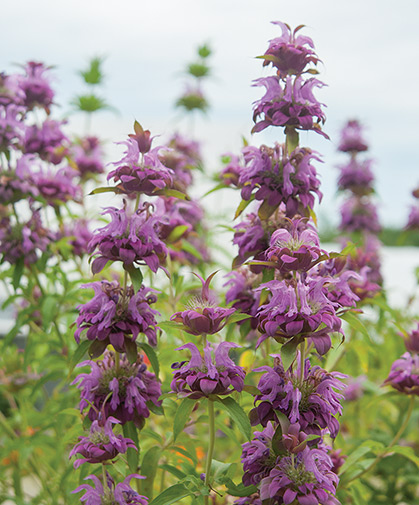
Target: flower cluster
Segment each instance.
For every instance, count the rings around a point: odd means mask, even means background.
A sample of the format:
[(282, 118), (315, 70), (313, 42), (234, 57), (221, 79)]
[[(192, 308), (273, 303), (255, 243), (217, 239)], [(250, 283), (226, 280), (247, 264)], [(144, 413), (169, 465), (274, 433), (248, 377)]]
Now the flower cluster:
[(133, 478), (141, 479), (146, 478), (136, 474), (132, 474), (126, 477), (124, 481), (115, 485), (114, 479), (107, 473), (106, 483), (102, 483), (95, 475), (91, 475), (85, 478), (91, 480), (95, 483), (95, 488), (87, 484), (83, 484), (72, 492), (75, 493), (85, 490), (85, 494), (79, 499), (83, 502), (86, 502), (86, 505), (102, 505), (107, 504), (130, 505), (148, 505), (148, 498), (139, 494), (132, 489), (129, 485), (130, 480)]
[(75, 333), (75, 339), (79, 344), (81, 333), (86, 330), (86, 336), (88, 340), (99, 341), (104, 350), (110, 343), (117, 352), (127, 352), (127, 345), (135, 341), (140, 333), (144, 333), (151, 345), (155, 346), (157, 342), (157, 324), (154, 317), (160, 313), (149, 306), (156, 302), (157, 298), (152, 289), (143, 286), (135, 293), (132, 287), (123, 288), (116, 282), (100, 281), (81, 286), (87, 288), (92, 288), (96, 295), (86, 304), (78, 306), (79, 314), (77, 321), (77, 329)]
[(245, 373), (242, 367), (235, 365), (234, 361), (228, 356), (229, 349), (241, 346), (234, 343), (222, 341), (216, 348), (214, 352), (214, 358), (212, 357), (213, 347), (209, 342), (204, 349), (204, 357), (194, 343), (188, 343), (178, 348), (177, 350), (189, 349), (191, 353), (191, 358), (189, 362), (173, 363), (174, 375), (171, 385), (171, 389), (180, 397), (187, 397), (195, 399), (211, 395), (227, 395), (234, 391), (243, 391)]
[(106, 208), (103, 214), (111, 214), (111, 223), (97, 230), (89, 244), (89, 250), (92, 254), (98, 248), (97, 256), (92, 263), (92, 272), (97, 273), (101, 271), (108, 261), (121, 261), (124, 265), (145, 264), (155, 273), (167, 255), (167, 248), (160, 238), (159, 233), (160, 221), (150, 213), (151, 205), (144, 204), (142, 208), (130, 215), (125, 208), (119, 209), (112, 207)]
[(97, 361), (88, 361), (82, 362), (77, 366), (90, 366), (90, 373), (80, 373), (72, 384), (77, 384), (81, 392), (80, 411), (90, 406), (88, 416), (91, 421), (98, 419), (99, 412), (103, 412), (106, 418), (115, 417), (122, 425), (132, 420), (138, 427), (142, 427), (146, 419), (150, 414), (148, 402), (157, 406), (161, 405), (159, 398), (161, 394), (160, 384), (155, 375), (148, 371), (146, 366), (143, 362), (141, 355), (138, 354), (136, 363), (130, 363), (124, 354), (119, 358), (110, 352), (106, 350), (102, 360)]

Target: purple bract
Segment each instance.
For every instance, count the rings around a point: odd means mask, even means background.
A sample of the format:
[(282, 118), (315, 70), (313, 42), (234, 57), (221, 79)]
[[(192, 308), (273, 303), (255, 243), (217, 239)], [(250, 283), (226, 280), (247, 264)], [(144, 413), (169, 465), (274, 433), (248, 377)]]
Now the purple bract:
[(226, 395), (236, 391), (241, 392), (244, 385), (245, 372), (243, 368), (235, 364), (228, 355), (230, 348), (240, 347), (239, 345), (231, 342), (222, 342), (215, 348), (214, 357), (212, 356), (213, 348), (209, 342), (204, 349), (204, 356), (202, 356), (195, 344), (187, 343), (176, 350), (189, 349), (191, 353), (191, 358), (189, 362), (176, 363), (171, 366), (174, 368), (174, 377), (171, 383), (171, 389), (180, 397), (187, 397), (195, 399), (211, 395)]
[(152, 309), (150, 305), (158, 300), (154, 290), (143, 286), (135, 293), (132, 286), (123, 289), (118, 282), (99, 281), (84, 285), (83, 288), (92, 288), (96, 295), (87, 303), (78, 307), (80, 314), (77, 319), (77, 329), (75, 333), (75, 339), (79, 344), (81, 333), (87, 330), (86, 335), (88, 340), (99, 340), (102, 344), (103, 349), (110, 344), (119, 352), (127, 352), (126, 347), (130, 342), (134, 342), (140, 333), (144, 333), (148, 340), (149, 344), (153, 346), (157, 345), (157, 323), (154, 315), (160, 315), (158, 311)]
[(393, 363), (388, 377), (383, 383), (390, 385), (400, 392), (409, 395), (419, 395), (419, 354), (406, 352), (397, 360)]
[(341, 132), (341, 137), (338, 149), (343, 152), (350, 152), (354, 154), (358, 152), (366, 151), (368, 148), (368, 146), (363, 138), (362, 133), (362, 127), (357, 120), (349, 120)]

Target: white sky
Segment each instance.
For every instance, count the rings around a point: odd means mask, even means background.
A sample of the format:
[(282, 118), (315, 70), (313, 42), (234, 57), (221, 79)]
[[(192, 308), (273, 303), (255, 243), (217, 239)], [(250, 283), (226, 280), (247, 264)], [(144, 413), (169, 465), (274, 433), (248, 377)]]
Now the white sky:
[[(94, 132), (113, 141), (124, 140), (135, 118), (155, 134), (167, 135), (179, 125), (179, 115), (173, 110), (173, 103), (183, 89), (182, 69), (193, 59), (197, 45), (208, 42), (215, 52), (210, 60), (214, 76), (205, 88), (212, 107), (207, 119), (198, 120), (195, 125), (196, 136), (205, 140), (209, 169), (216, 170), (218, 154), (239, 149), (242, 135), (250, 138), (252, 102), (261, 96), (262, 89), (251, 88), (251, 80), (269, 73), (255, 57), (266, 50), (268, 40), (280, 35), (280, 30), (269, 21), (280, 20), (292, 25), (305, 24), (304, 34), (313, 38), (317, 53), (323, 62), (319, 78), (329, 86), (315, 93), (319, 100), (327, 104), (327, 120), (324, 130), (332, 137), (330, 143), (314, 133), (301, 134), (301, 144), (314, 148), (324, 155), (324, 164), (318, 168), (323, 182), (324, 202), (317, 209), (319, 216), (336, 222), (337, 201), (335, 197), (336, 164), (344, 161), (346, 156), (335, 153), (339, 129), (348, 118), (358, 117), (365, 125), (370, 147), (369, 157), (374, 158), (380, 216), (387, 225), (405, 225), (408, 207), (414, 201), (409, 192), (419, 183), (419, 162), (417, 152), (419, 145), (418, 55), (419, 51), (419, 2), (415, 0), (318, 0), (147, 0), (69, 0), (65, 2), (58, 0), (3, 0), (1, 7), (1, 41), (0, 68), (12, 73), (14, 64), (37, 59), (56, 66), (59, 114), (67, 112), (69, 98), (83, 89), (75, 70), (83, 68), (90, 57), (101, 54), (107, 57), (104, 69), (108, 77), (102, 94), (121, 114), (102, 113), (94, 123)], [(282, 139), (282, 131), (277, 129), (268, 133), (255, 134), (254, 144)], [(75, 119), (71, 127), (79, 127), (80, 120)]]

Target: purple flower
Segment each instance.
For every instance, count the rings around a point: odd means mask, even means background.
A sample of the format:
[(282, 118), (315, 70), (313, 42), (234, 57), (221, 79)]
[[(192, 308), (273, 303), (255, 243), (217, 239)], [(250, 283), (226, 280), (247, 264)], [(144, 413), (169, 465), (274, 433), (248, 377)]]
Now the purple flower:
[(289, 272), (296, 271), (306, 272), (314, 266), (318, 261), (323, 253), (327, 255), (325, 250), (320, 249), (318, 235), (314, 227), (307, 224), (305, 229), (299, 229), (304, 224), (304, 220), (293, 220), (291, 223), (291, 231), (283, 228), (277, 230), (272, 234), (269, 248), (266, 252), (266, 256), (268, 260), (275, 263), (275, 268), (279, 270), (281, 274), (285, 274)]
[(148, 505), (148, 498), (139, 494), (132, 489), (129, 485), (130, 479), (135, 478), (141, 479), (146, 478), (136, 474), (132, 474), (125, 478), (123, 482), (116, 485), (112, 477), (107, 472), (107, 482), (102, 484), (97, 476), (91, 475), (85, 478), (91, 480), (95, 483), (95, 488), (87, 484), (83, 484), (72, 492), (75, 493), (85, 490), (85, 494), (80, 499), (80, 501), (85, 502), (85, 505), (103, 505), (107, 504), (112, 505)]
[(54, 172), (50, 167), (47, 171), (42, 166), (39, 171), (32, 171), (31, 177), (40, 195), (46, 200), (48, 204), (54, 207), (71, 200), (80, 201), (82, 194), (81, 187), (74, 182), (74, 178), (77, 174), (76, 171), (68, 167), (63, 167)]
[(39, 192), (32, 179), (31, 167), (35, 160), (34, 155), (22, 155), (16, 162), (16, 169), (5, 169), (4, 171), (0, 165), (0, 203), (3, 204), (13, 203), (30, 196), (35, 197), (39, 195)]
[(8, 75), (3, 72), (0, 72), (0, 105), (5, 107), (11, 104), (19, 105), (23, 105), (25, 99), (25, 95), (24, 91), (20, 88), (20, 84), (21, 76), (16, 74)]
[(85, 219), (79, 219), (74, 221), (69, 224), (64, 225), (64, 229), (63, 236), (69, 238), (69, 244), (72, 246), (74, 255), (81, 257), (88, 253), (88, 245), (90, 241), (93, 237), (93, 233), (89, 230), (88, 223)]
[(264, 370), (265, 374), (260, 379), (258, 386), (260, 394), (256, 396), (255, 403), (260, 402), (251, 412), (250, 416), (253, 424), (261, 423), (265, 427), (270, 420), (278, 421), (275, 411), (284, 413), (292, 424), (299, 423), (303, 432), (321, 435), (321, 430), (327, 428), (334, 439), (339, 431), (339, 424), (335, 416), (342, 413), (341, 402), (343, 395), (334, 390), (344, 390), (345, 384), (338, 379), (347, 377), (337, 372), (327, 372), (318, 366), (311, 367), (310, 361), (305, 359), (304, 378), (300, 378), (299, 365), (295, 371), (291, 369), (285, 371), (278, 355), (274, 361), (274, 367), (265, 366), (253, 370), (259, 372)]
[(338, 189), (342, 191), (348, 190), (356, 195), (361, 196), (370, 194), (373, 190), (374, 175), (371, 170), (372, 161), (370, 160), (359, 161), (353, 158), (345, 165), (340, 167), (340, 175), (338, 181)]
[(261, 432), (254, 432), (254, 436), (253, 440), (242, 445), (242, 452), (241, 461), (243, 465), (244, 474), (242, 479), (244, 486), (254, 485), (258, 485), (261, 480), (268, 475), (277, 462), (278, 457), (272, 449), (272, 441), (275, 431), (272, 423), (268, 423), (265, 429)]
[(270, 336), (283, 343), (297, 336), (301, 339), (306, 338), (313, 343), (317, 351), (322, 355), (328, 351), (331, 345), (330, 332), (342, 332), (340, 319), (336, 314), (336, 304), (327, 299), (325, 287), (326, 279), (322, 278), (307, 278), (306, 282), (298, 281), (296, 283), (283, 281), (271, 281), (260, 286), (257, 290), (268, 289), (272, 294), (270, 301), (260, 307), (258, 315), (259, 319), (259, 329), (263, 335), (258, 339), (257, 347)]
[(340, 505), (335, 496), (339, 479), (332, 469), (333, 464), (331, 459), (323, 449), (305, 447), (307, 448), (295, 455), (282, 457), (277, 465), (271, 470), (270, 474), (261, 481), (260, 490), (260, 496), (262, 500), (274, 500), (274, 503), (281, 503), (285, 505), (290, 505), (296, 500), (301, 505)]
[(357, 120), (349, 120), (341, 132), (341, 137), (338, 149), (343, 152), (349, 152), (354, 154), (358, 152), (366, 151), (368, 148), (368, 146), (363, 138), (362, 131), (362, 127)]
[[(234, 227), (235, 231), (233, 239), (233, 243), (239, 247), (238, 255), (234, 261), (234, 265), (237, 266), (242, 264), (248, 259), (252, 257), (259, 260), (263, 260), (265, 252), (269, 245), (269, 239), (260, 219), (254, 212), (246, 215), (244, 220), (239, 223)], [(259, 273), (263, 268), (252, 264), (251, 269), (254, 273)]]
[(223, 157), (223, 162), (225, 159), (225, 166), (220, 174), (220, 178), (225, 184), (230, 186), (239, 187), (239, 179), (241, 174), (242, 168), (241, 160), (239, 156), (232, 154), (224, 154)]
[(358, 198), (352, 198), (347, 200), (341, 208), (341, 223), (339, 227), (340, 230), (348, 232), (361, 232), (365, 231), (377, 234), (381, 230), (375, 205), (368, 201)]
[(291, 218), (298, 213), (304, 215), (308, 213), (307, 207), (314, 207), (314, 193), (321, 199), (322, 194), (319, 190), (320, 183), (315, 169), (311, 164), (312, 160), (321, 161), (316, 153), (307, 148), (296, 148), (291, 154), (287, 153), (284, 145), (276, 143), (274, 149), (263, 145), (259, 148), (252, 146), (244, 147), (243, 152), (245, 164), (240, 176), (239, 183), (242, 188), (241, 195), (244, 200), (249, 200), (253, 193), (256, 200), (265, 201), (272, 207), (277, 207), (281, 203), (285, 204), (287, 217)]
[(218, 332), (225, 326), (230, 315), (237, 310), (233, 308), (228, 309), (222, 307), (216, 306), (214, 300), (210, 297), (209, 285), (216, 272), (209, 276), (206, 281), (195, 273), (202, 283), (202, 287), (201, 296), (195, 298), (189, 301), (190, 308), (183, 311), (177, 312), (171, 316), (170, 320), (183, 324), (183, 330), (193, 335), (214, 334)]
[(167, 150), (163, 147), (159, 154), (159, 157), (164, 166), (172, 170), (175, 175), (173, 183), (174, 187), (184, 192), (193, 182), (192, 170), (200, 166), (202, 162), (199, 143), (188, 139), (177, 133), (168, 141)]
[(129, 447), (137, 449), (134, 443), (131, 439), (113, 433), (112, 425), (121, 423), (117, 419), (110, 417), (106, 419), (94, 420), (90, 428), (90, 433), (88, 437), (79, 436), (79, 441), (70, 452), (69, 457), (79, 453), (83, 458), (76, 459), (73, 464), (74, 468), (77, 468), (86, 462), (91, 463), (100, 463), (104, 461), (116, 458), (118, 454), (125, 453)]
[(259, 493), (255, 493), (251, 495), (250, 496), (237, 499), (234, 503), (234, 505), (262, 505), (262, 501), (261, 501)]
[(124, 265), (145, 264), (155, 273), (167, 255), (167, 249), (159, 236), (160, 223), (157, 217), (152, 215), (150, 209), (154, 206), (145, 203), (142, 208), (138, 209), (134, 214), (130, 215), (124, 209), (117, 209), (113, 207), (106, 208), (103, 214), (111, 214), (111, 224), (97, 230), (89, 245), (89, 249), (91, 253), (98, 249), (97, 255), (92, 264), (92, 270), (94, 274), (100, 272), (109, 260), (114, 261), (122, 261)]
[(408, 222), (405, 228), (405, 229), (410, 230), (419, 230), (419, 206), (417, 205), (413, 205), (410, 210), (408, 218)]
[(353, 377), (349, 376), (346, 381), (346, 386), (344, 392), (344, 397), (345, 401), (355, 401), (362, 397), (364, 393), (364, 384), (367, 379), (366, 375), (360, 375), (359, 377)]
[(140, 333), (144, 333), (147, 337), (149, 344), (153, 346), (157, 345), (157, 323), (154, 316), (160, 313), (149, 306), (157, 301), (155, 290), (143, 286), (135, 293), (131, 286), (124, 289), (116, 282), (100, 281), (83, 285), (82, 288), (92, 288), (96, 295), (87, 303), (78, 307), (80, 314), (77, 319), (77, 329), (75, 333), (75, 339), (79, 344), (81, 333), (87, 330), (86, 335), (88, 340), (101, 342), (101, 348), (105, 349), (110, 344), (119, 352), (126, 352), (129, 344), (135, 341)]
[(231, 286), (226, 294), (226, 302), (229, 304), (234, 301), (232, 306), (241, 312), (255, 316), (259, 307), (260, 299), (260, 293), (253, 290), (253, 287), (258, 279), (257, 275), (253, 274), (245, 268), (240, 268), (240, 269), (233, 271), (226, 276), (230, 278), (223, 286)]
[(25, 264), (28, 265), (37, 261), (40, 252), (46, 251), (52, 240), (52, 236), (50, 232), (43, 227), (39, 211), (35, 211), (27, 222), (13, 225), (9, 218), (3, 218), (0, 222), (0, 252), (3, 256), (1, 261), (7, 261), (13, 266), (18, 260), (23, 258)]
[(24, 105), (30, 110), (37, 106), (44, 108), (49, 113), (50, 106), (53, 102), (54, 94), (49, 82), (49, 79), (46, 75), (50, 69), (40, 62), (29, 61), (23, 68), (24, 68), (26, 75), (22, 76), (19, 81), (20, 87), (25, 93)]
[(272, 23), (280, 26), (282, 33), (281, 37), (278, 37), (269, 41), (269, 48), (262, 57), (264, 59), (263, 66), (271, 64), (276, 68), (279, 76), (284, 78), (288, 75), (294, 74), (298, 75), (304, 72), (307, 65), (311, 63), (317, 64), (318, 59), (314, 51), (314, 45), (312, 39), (308, 37), (300, 35), (296, 36), (297, 33), (303, 26), (298, 27), (292, 31), (289, 25), (278, 21)]
[(106, 350), (102, 361), (84, 361), (77, 366), (91, 366), (91, 372), (79, 374), (72, 384), (79, 383), (77, 387), (81, 390), (80, 412), (90, 405), (88, 416), (91, 421), (97, 419), (100, 412), (104, 412), (105, 417), (114, 417), (124, 424), (129, 421), (133, 421), (137, 427), (143, 427), (146, 418), (150, 415), (150, 403), (160, 407), (161, 386), (159, 382), (151, 372), (147, 371), (146, 366), (142, 361), (142, 357), (138, 355), (136, 363), (130, 363), (124, 354), (120, 357), (119, 366), (115, 360), (115, 355)]
[(21, 118), (25, 109), (17, 105), (11, 104), (5, 107), (0, 106), (0, 151), (4, 151), (16, 146), (21, 140), (24, 134), (24, 125)]
[(104, 172), (103, 151), (99, 139), (94, 136), (89, 136), (78, 139), (77, 143), (72, 148), (74, 160), (80, 173), (82, 178), (91, 176), (88, 174), (100, 174)]
[(399, 335), (403, 336), (406, 349), (410, 352), (419, 354), (419, 322), (416, 322), (417, 328), (412, 330), (409, 332), (405, 334), (401, 334)]
[(125, 144), (127, 148), (125, 155), (121, 160), (115, 163), (116, 169), (110, 172), (107, 179), (113, 179), (120, 191), (126, 194), (141, 193), (151, 196), (157, 191), (172, 185), (172, 179), (173, 171), (163, 165), (159, 158), (160, 147), (155, 148), (144, 154), (140, 152), (138, 141), (132, 138), (119, 144)]
[(23, 143), (23, 149), (25, 153), (37, 153), (43, 159), (58, 165), (62, 160), (65, 154), (65, 149), (64, 142), (68, 140), (61, 128), (65, 122), (59, 122), (51, 119), (47, 119), (42, 123), (41, 127), (34, 125), (26, 127), (24, 140)]
[(214, 352), (214, 357), (212, 356), (213, 346), (209, 342), (204, 349), (204, 355), (203, 357), (194, 343), (187, 343), (176, 350), (189, 349), (191, 352), (191, 358), (189, 362), (173, 363), (174, 375), (171, 385), (171, 389), (181, 397), (187, 397), (195, 399), (211, 395), (227, 395), (234, 391), (243, 391), (245, 373), (244, 369), (234, 363), (228, 355), (230, 348), (240, 347), (239, 345), (231, 342), (221, 342), (216, 348)]
[(415, 395), (419, 395), (419, 354), (406, 352), (397, 360), (393, 363), (388, 377), (384, 382), (385, 386), (387, 383), (400, 392), (408, 395), (412, 394)]
[(311, 130), (317, 132), (326, 138), (330, 138), (321, 130), (321, 124), (325, 122), (326, 117), (322, 109), (322, 104), (317, 101), (313, 94), (313, 87), (323, 87), (324, 83), (315, 78), (311, 78), (304, 81), (301, 76), (294, 79), (290, 77), (286, 78), (285, 86), (278, 76), (268, 76), (270, 77), (261, 78), (254, 81), (254, 86), (264, 86), (266, 90), (265, 94), (260, 100), (255, 102), (253, 118), (255, 125), (252, 130), (252, 133), (261, 131), (270, 126), (279, 126), (302, 130)]

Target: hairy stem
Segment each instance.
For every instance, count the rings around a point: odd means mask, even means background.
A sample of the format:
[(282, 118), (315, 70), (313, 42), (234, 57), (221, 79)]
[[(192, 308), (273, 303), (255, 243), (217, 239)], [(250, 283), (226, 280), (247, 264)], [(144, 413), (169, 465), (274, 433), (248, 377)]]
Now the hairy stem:
[[(211, 467), (213, 456), (215, 441), (215, 429), (214, 406), (214, 402), (208, 398), (208, 405), (209, 427), (209, 443), (207, 457), (205, 473), (205, 485), (210, 487), (210, 475)], [(209, 501), (209, 496), (205, 496), (205, 505), (208, 505)]]

